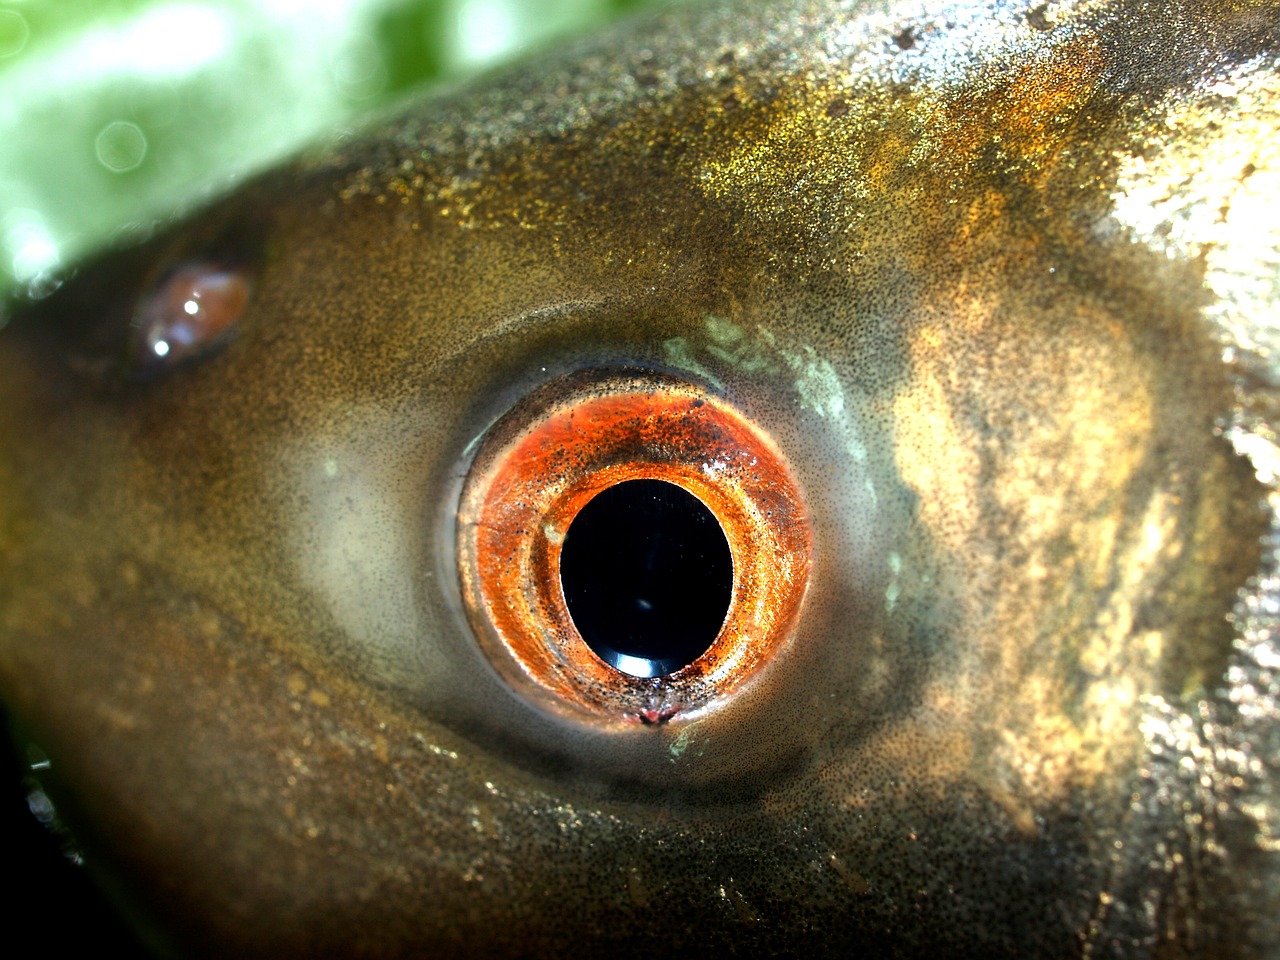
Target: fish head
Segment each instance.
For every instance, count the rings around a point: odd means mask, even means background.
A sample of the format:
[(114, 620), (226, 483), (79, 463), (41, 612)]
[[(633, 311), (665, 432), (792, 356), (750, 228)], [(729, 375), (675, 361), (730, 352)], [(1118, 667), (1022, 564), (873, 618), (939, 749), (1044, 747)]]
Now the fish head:
[[(1273, 360), (1280, 106), (1274, 5), (1109, 3), (1047, 7), (798, 3), (683, 7), (407, 108), (240, 188), (191, 220), (89, 266), (0, 336), (0, 693), (51, 766), (51, 790), (90, 854), (164, 943), (184, 952), (237, 954), (684, 955), (708, 949), (915, 956), (1258, 955), (1275, 949), (1275, 646)], [(693, 656), (630, 673), (585, 647), (564, 564), (575, 519), (592, 497), (636, 479), (670, 481), (709, 506), (729, 545), (733, 579), (720, 628)]]

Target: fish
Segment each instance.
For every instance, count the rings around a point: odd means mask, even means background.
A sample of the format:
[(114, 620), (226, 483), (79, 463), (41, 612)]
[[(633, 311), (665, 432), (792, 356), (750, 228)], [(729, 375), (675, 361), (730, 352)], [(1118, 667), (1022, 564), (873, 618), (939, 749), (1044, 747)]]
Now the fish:
[[(1276, 309), (1280, 296), (1280, 7), (1257, 0), (860, 3), (784, 0), (676, 6), (402, 108), (250, 182), (141, 244), (94, 259), (0, 332), (0, 699), (86, 858), (157, 953), (199, 956), (687, 956), (711, 951), (769, 956), (1251, 957), (1280, 955), (1278, 815)], [(636, 479), (678, 486), (708, 509), (727, 542), (733, 577), (718, 633), (678, 656), (590, 648), (564, 564), (584, 502)], [(683, 531), (670, 490), (639, 526)], [(720, 590), (695, 572), (691, 610)]]

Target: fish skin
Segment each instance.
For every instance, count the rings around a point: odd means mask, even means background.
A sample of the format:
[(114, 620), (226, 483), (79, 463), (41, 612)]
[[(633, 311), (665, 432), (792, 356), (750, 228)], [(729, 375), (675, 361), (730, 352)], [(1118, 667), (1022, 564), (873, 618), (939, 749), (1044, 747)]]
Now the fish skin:
[[(1280, 956), (1275, 781), (1280, 756), (1274, 627), (1276, 219), (1279, 7), (1262, 3), (856, 4), (791, 3), (682, 7), (418, 105), (255, 182), (146, 245), (94, 264), (0, 338), (0, 696), (52, 761), (67, 818), (173, 949), (196, 955), (685, 955), (710, 950), (891, 956)], [(815, 527), (814, 574), (790, 653), (707, 716), (618, 734), (541, 715), (504, 689), (476, 652), (457, 601), (451, 511), (476, 438), (520, 398), (559, 373), (612, 362), (677, 370), (715, 387), (774, 436), (806, 490)], [(215, 357), (149, 383), (95, 376), (127, 336), (132, 302), (165, 265), (229, 246), (262, 254), (256, 293), (236, 339)]]

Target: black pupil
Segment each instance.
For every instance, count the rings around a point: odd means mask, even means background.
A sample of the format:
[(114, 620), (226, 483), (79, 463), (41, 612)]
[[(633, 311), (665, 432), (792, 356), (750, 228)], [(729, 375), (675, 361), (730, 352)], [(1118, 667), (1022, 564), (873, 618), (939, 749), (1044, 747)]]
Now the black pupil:
[(576, 516), (567, 531), (560, 559), (560, 576), (570, 615), (587, 645), (602, 659), (620, 671), (637, 677), (660, 677), (692, 663), (712, 645), (724, 621), (732, 594), (733, 566), (727, 539), (717, 519), (699, 499), (675, 484), (647, 479), (622, 482), (597, 494)]

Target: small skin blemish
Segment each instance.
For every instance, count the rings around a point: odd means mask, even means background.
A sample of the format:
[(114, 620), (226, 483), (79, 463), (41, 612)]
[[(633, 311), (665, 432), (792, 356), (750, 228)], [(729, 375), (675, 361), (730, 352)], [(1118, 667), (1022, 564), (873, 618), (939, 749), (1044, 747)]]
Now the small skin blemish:
[(649, 904), (649, 895), (639, 872), (634, 866), (627, 871), (627, 878), (624, 884), (633, 906), (640, 908), (646, 908)]
[(1026, 15), (1027, 22), (1034, 29), (1041, 32), (1050, 32), (1055, 28), (1056, 24), (1048, 20), (1047, 15), (1048, 3), (1043, 3), (1031, 9)]
[(859, 895), (870, 893), (870, 885), (864, 877), (857, 872), (849, 868), (835, 853), (831, 853), (828, 859), (829, 865), (851, 891)]
[(459, 758), (458, 753), (427, 741), (420, 735), (415, 735), (414, 739), (420, 743), (431, 753), (436, 756), (442, 757), (456, 762)]
[[(698, 724), (694, 723), (684, 728), (677, 736), (669, 746), (670, 762), (676, 763), (693, 744)], [(699, 749), (694, 755), (699, 755), (702, 751)]]
[(902, 568), (901, 557), (896, 553), (891, 553), (888, 562), (892, 574), (892, 578), (885, 592), (886, 608), (891, 614), (901, 593), (900, 575)]
[(731, 878), (719, 887), (719, 896), (730, 904), (737, 920), (744, 923), (753, 923), (759, 921), (759, 916), (738, 890)]
[(639, 716), (640, 722), (644, 725), (661, 725), (667, 722), (679, 712), (679, 706), (668, 706), (660, 708), (648, 708), (640, 711)]
[(122, 583), (128, 589), (132, 590), (137, 589), (141, 581), (141, 575), (138, 566), (132, 561), (127, 560), (122, 562), (119, 568), (119, 572)]

